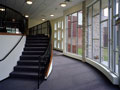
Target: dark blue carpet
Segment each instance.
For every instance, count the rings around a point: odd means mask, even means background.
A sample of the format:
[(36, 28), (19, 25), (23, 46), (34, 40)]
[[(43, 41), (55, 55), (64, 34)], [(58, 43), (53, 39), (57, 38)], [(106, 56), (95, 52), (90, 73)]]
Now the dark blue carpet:
[[(61, 55), (63, 54), (59, 54), (59, 52), (54, 51), (53, 64), (53, 69), (51, 74), (47, 80), (42, 82), (41, 81), (40, 89), (38, 90), (120, 90), (120, 88), (119, 87), (114, 85), (100, 72), (96, 69), (90, 65), (86, 63), (63, 56)], [(36, 90), (37, 88), (37, 81), (29, 80), (24, 80), (14, 79), (14, 80), (9, 78), (4, 81), (0, 83), (0, 90)]]

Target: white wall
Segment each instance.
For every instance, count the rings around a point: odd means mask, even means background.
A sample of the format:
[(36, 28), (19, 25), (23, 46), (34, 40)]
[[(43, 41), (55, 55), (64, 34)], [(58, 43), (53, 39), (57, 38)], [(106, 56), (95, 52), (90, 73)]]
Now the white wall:
[[(21, 41), (17, 46), (12, 52), (4, 61), (0, 61), (0, 81), (8, 77), (11, 72), (13, 71), (14, 66), (16, 66), (17, 62), (18, 61), (20, 56), (22, 53), (24, 46), (26, 38), (25, 35)], [(10, 35), (0, 35), (0, 59), (1, 59), (11, 50), (21, 37), (22, 36)]]

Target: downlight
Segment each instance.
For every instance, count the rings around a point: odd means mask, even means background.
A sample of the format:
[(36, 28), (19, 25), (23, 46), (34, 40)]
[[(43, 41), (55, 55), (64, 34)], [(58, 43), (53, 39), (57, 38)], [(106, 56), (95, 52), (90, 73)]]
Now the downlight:
[(54, 15), (52, 14), (49, 16), (54, 17)]
[(62, 7), (66, 7), (68, 5), (64, 2), (62, 3), (60, 3), (61, 8)]
[(30, 5), (32, 4), (32, 0), (26, 0), (26, 3)]
[(45, 21), (44, 17), (42, 20), (43, 21)]
[(30, 15), (25, 15), (26, 18), (30, 17), (28, 16)]
[(5, 11), (5, 8), (0, 8), (0, 12), (1, 10), (2, 12)]

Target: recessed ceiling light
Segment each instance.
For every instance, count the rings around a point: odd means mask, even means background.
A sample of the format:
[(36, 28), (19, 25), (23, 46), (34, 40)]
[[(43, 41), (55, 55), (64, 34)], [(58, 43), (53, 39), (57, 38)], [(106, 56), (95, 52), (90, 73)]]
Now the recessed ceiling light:
[(66, 7), (67, 5), (65, 2), (64, 3), (60, 3), (61, 8), (62, 7)]
[(43, 21), (45, 21), (44, 17), (42, 20)]
[(24, 16), (27, 18), (30, 16), (26, 15)]
[(26, 0), (26, 3), (30, 5), (32, 4), (32, 1), (30, 0)]
[(5, 11), (5, 8), (0, 8), (0, 11)]
[(51, 14), (50, 16), (53, 17), (55, 15)]
[(15, 22), (15, 19), (12, 19), (13, 22)]

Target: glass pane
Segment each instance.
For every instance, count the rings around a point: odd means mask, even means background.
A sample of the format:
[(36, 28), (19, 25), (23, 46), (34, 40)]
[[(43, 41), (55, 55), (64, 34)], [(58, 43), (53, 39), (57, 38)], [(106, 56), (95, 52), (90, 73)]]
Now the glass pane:
[(116, 14), (118, 14), (119, 6), (119, 0), (116, 0)]
[(60, 30), (58, 30), (58, 31), (58, 40), (61, 40), (61, 38), (60, 35), (61, 37)]
[(82, 57), (82, 11), (78, 12), (78, 55), (81, 55)]
[(108, 21), (107, 21), (101, 24), (101, 26), (102, 30), (101, 28), (101, 46), (102, 44), (101, 51), (101, 56), (102, 64), (106, 65), (104, 66), (108, 66), (109, 59), (108, 61), (109, 57), (109, 53), (108, 42), (109, 44), (108, 37)]
[(72, 14), (72, 21), (75, 22), (78, 20), (77, 17), (77, 13), (73, 13), (75, 14)]
[(66, 37), (67, 41), (66, 39), (67, 43), (67, 47), (66, 47), (68, 52), (71, 52), (71, 16), (70, 14), (67, 18), (67, 25), (68, 23), (67, 28), (67, 39)]
[(57, 38), (57, 32), (54, 32), (54, 38)]
[(68, 31), (68, 35), (67, 40), (68, 44), (67, 42), (68, 46), (67, 44), (68, 52), (71, 52), (71, 29), (69, 27)]
[(76, 48), (77, 50), (77, 35), (76, 37), (77, 29), (77, 22), (74, 22), (72, 26), (73, 26), (72, 29), (73, 29), (72, 36), (73, 34), (72, 39), (72, 53), (77, 53)]
[(62, 20), (62, 28), (63, 30), (63, 25), (64, 25)]
[(100, 56), (99, 57), (100, 53), (100, 15), (96, 15), (98, 16), (94, 16), (93, 19), (93, 58), (95, 61), (99, 61), (100, 59), (99, 60)]
[(92, 58), (92, 26), (89, 26), (88, 29), (88, 58)]
[(61, 48), (63, 49), (63, 39), (61, 45), (62, 47)]
[(81, 26), (82, 26), (82, 11), (78, 12), (78, 25)]
[(58, 49), (60, 49), (60, 43), (58, 41)]
[(102, 20), (108, 19), (108, 0), (102, 0)]
[(100, 2), (98, 0), (93, 6), (93, 16), (99, 14), (100, 10)]
[(63, 38), (63, 30), (62, 32), (62, 40)]
[(115, 72), (118, 76), (118, 65), (119, 55), (117, 51), (116, 53), (116, 63), (115, 67), (116, 65), (115, 70), (116, 68)]
[(58, 28), (61, 28), (61, 22), (59, 20), (58, 24)]
[(91, 6), (88, 10), (88, 25), (91, 25), (92, 23), (92, 8)]
[(54, 30), (57, 30), (57, 23), (55, 23), (54, 26)]
[(54, 48), (58, 47), (57, 46), (57, 40), (54, 40)]

